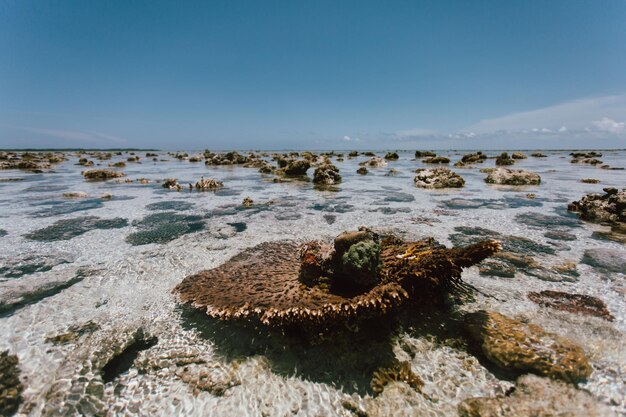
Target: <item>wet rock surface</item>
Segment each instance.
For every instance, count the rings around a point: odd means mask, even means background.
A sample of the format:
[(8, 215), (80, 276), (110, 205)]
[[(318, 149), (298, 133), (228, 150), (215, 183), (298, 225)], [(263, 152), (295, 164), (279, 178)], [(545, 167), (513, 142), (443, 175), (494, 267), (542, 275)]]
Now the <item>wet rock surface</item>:
[(320, 185), (332, 185), (340, 183), (342, 179), (339, 173), (339, 169), (334, 165), (330, 163), (325, 163), (315, 169), (313, 179), (313, 183)]
[(552, 416), (573, 417), (608, 417), (616, 415), (610, 409), (593, 398), (589, 393), (575, 388), (565, 383), (544, 378), (533, 375), (524, 375), (518, 379), (514, 389), (509, 395), (491, 398), (472, 398), (464, 401), (458, 406), (459, 417), (505, 417), (509, 416), (524, 417), (548, 417)]
[(103, 169), (98, 169), (96, 170), (91, 170), (83, 172), (84, 178), (88, 180), (105, 180), (123, 177), (126, 175), (121, 172), (113, 170)]
[(504, 370), (535, 373), (539, 375), (571, 382), (576, 382), (584, 380), (591, 375), (592, 369), (583, 350), (568, 339), (547, 332), (537, 325), (525, 323), (505, 316), (496, 312), (484, 311), (467, 314), (464, 321), (465, 327), (469, 334), (480, 346), (481, 350), (488, 360)]
[(153, 243), (166, 243), (188, 233), (192, 233), (204, 229), (204, 223), (201, 216), (195, 215), (185, 215), (174, 212), (160, 212), (149, 215), (138, 221), (135, 221), (131, 224), (139, 230), (128, 235), (126, 241), (132, 245), (143, 245)]
[(609, 272), (626, 273), (626, 251), (617, 249), (603, 248), (594, 248), (585, 250), (581, 262), (602, 270)]

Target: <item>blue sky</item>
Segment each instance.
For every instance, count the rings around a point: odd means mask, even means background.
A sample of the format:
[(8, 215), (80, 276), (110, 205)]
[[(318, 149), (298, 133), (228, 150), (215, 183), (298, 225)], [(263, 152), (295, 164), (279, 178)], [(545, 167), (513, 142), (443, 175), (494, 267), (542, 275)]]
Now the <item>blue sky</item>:
[(46, 1), (2, 0), (0, 10), (0, 147), (150, 147), (166, 149), (295, 148), (347, 149), (356, 148), (452, 148), (469, 149), (603, 147), (626, 147), (626, 1), (311, 1)]

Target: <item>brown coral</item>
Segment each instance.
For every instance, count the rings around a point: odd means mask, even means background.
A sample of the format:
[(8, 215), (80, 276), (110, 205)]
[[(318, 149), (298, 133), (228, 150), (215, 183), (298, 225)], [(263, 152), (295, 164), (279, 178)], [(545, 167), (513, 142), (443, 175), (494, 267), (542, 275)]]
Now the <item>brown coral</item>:
[(319, 324), (353, 318), (363, 318), (382, 315), (408, 300), (411, 294), (426, 297), (445, 292), (460, 285), (461, 269), (475, 264), (499, 250), (499, 244), (494, 241), (486, 241), (464, 248), (448, 249), (431, 239), (418, 242), (405, 242), (392, 236), (380, 241), (381, 251), (380, 255), (381, 265), (377, 282), (370, 286), (362, 286), (348, 280), (341, 279), (340, 266), (336, 274), (328, 263), (336, 262), (339, 257), (328, 254), (329, 248), (321, 243), (312, 242), (302, 247), (294, 242), (267, 242), (245, 250), (217, 268), (186, 277), (174, 290), (183, 302), (205, 310), (209, 316), (221, 319), (237, 319), (256, 318), (266, 325)]
[(389, 368), (383, 368), (375, 372), (372, 379), (371, 384), (372, 391), (377, 395), (383, 392), (385, 386), (391, 382), (404, 382), (417, 392), (420, 392), (424, 384), (420, 377), (411, 370), (410, 362), (403, 362)]

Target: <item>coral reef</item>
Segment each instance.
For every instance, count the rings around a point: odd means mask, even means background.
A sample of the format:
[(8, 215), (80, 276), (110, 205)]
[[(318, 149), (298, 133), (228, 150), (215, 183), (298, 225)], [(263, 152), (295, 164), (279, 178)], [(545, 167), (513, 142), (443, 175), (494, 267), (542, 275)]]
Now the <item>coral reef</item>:
[(513, 170), (501, 167), (489, 172), (485, 180), (486, 183), (508, 185), (536, 185), (540, 184), (541, 180), (540, 176), (537, 174), (529, 171), (521, 170)]
[(511, 154), (512, 159), (527, 159), (527, 157), (524, 153), (520, 152), (515, 152)]
[(165, 188), (172, 190), (181, 191), (182, 187), (178, 182), (176, 178), (168, 178), (163, 181), (162, 187)]
[(311, 242), (301, 245), (291, 242), (266, 242), (244, 251), (217, 268), (186, 277), (174, 290), (183, 302), (205, 310), (209, 316), (222, 319), (256, 318), (266, 325), (319, 324), (383, 315), (413, 297), (428, 301), (461, 287), (461, 270), (475, 264), (500, 250), (496, 241), (483, 241), (468, 247), (449, 249), (432, 239), (413, 242), (406, 242), (394, 236), (380, 236), (362, 227), (359, 231), (344, 233), (336, 238), (332, 246), (321, 242)]
[(510, 318), (498, 313), (484, 310), (466, 315), (464, 322), (466, 329), (474, 340), (479, 343), (483, 354), (492, 362), (501, 368), (510, 371), (529, 372), (548, 377), (574, 383), (585, 379), (590, 376), (592, 369), (582, 349), (569, 340), (547, 332), (537, 325), (529, 324)]
[(360, 167), (357, 171), (356, 170), (357, 174), (364, 175), (368, 174), (368, 171), (366, 167)]
[(384, 159), (389, 160), (397, 160), (399, 159), (399, 155), (395, 152), (389, 152), (385, 155)]
[(415, 158), (416, 158), (435, 157), (436, 155), (434, 152), (430, 151), (422, 151), (418, 150), (416, 151), (415, 152)]
[(299, 160), (292, 160), (288, 161), (286, 165), (278, 171), (278, 173), (288, 177), (296, 177), (305, 176), (307, 172), (311, 165), (310, 161), (305, 159), (301, 159)]
[(7, 416), (14, 414), (16, 412), (21, 400), (21, 394), (24, 388), (19, 379), (20, 371), (18, 367), (18, 358), (14, 355), (10, 355), (8, 351), (0, 352), (0, 415)]
[(424, 188), (436, 189), (443, 188), (459, 188), (464, 186), (465, 182), (461, 176), (447, 168), (443, 167), (436, 167), (438, 168), (426, 169), (416, 169), (417, 174), (414, 179), (415, 187)]
[(574, 201), (568, 205), (568, 210), (579, 214), (581, 219), (594, 222), (626, 222), (626, 188), (620, 191), (616, 188), (603, 188), (604, 194), (589, 194), (585, 196), (578, 201)]
[(571, 417), (609, 417), (615, 414), (607, 407), (599, 403), (588, 392), (577, 389), (565, 383), (528, 374), (518, 378), (515, 388), (510, 395), (492, 398), (471, 398), (464, 401), (458, 407), (459, 417), (504, 417), (508, 416), (523, 417), (546, 417), (550, 416)]
[(599, 298), (587, 295), (579, 294), (573, 294), (559, 291), (545, 290), (540, 292), (532, 292), (528, 293), (528, 298), (532, 301), (540, 305), (556, 309), (579, 314), (591, 315), (603, 318), (612, 322), (614, 318), (608, 310), (606, 304)]

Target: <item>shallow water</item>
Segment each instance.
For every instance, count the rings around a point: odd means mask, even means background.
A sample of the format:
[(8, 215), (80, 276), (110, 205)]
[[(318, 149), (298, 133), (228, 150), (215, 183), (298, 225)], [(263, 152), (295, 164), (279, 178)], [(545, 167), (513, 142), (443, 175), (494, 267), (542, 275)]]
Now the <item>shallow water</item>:
[[(487, 185), (479, 168), (494, 166), (493, 158), (471, 169), (452, 168), (466, 179), (465, 188), (441, 191), (417, 189), (413, 184), (414, 169), (425, 166), (409, 152), (400, 152), (400, 159), (362, 176), (355, 173), (364, 156), (337, 163), (344, 181), (332, 190), (317, 190), (310, 181), (276, 183), (253, 168), (209, 167), (160, 154), (158, 163), (146, 158), (123, 169), (129, 179), (148, 178), (152, 183), (85, 182), (75, 156), (44, 175), (0, 170), (0, 178), (19, 177), (24, 181), (0, 182), (0, 312), (0, 348), (18, 354), (25, 388), (21, 413), (35, 415), (107, 414), (116, 415), (306, 416), (355, 415), (355, 409), (382, 416), (400, 410), (406, 414), (456, 415), (456, 404), (467, 398), (500, 394), (511, 388), (511, 380), (450, 341), (461, 336), (456, 317), (461, 312), (486, 308), (531, 321), (581, 344), (595, 369), (589, 381), (582, 385), (601, 401), (626, 414), (626, 296), (625, 272), (610, 272), (579, 262), (588, 248), (611, 248), (626, 253), (623, 244), (591, 237), (604, 227), (582, 222), (566, 211), (567, 203), (604, 187), (625, 187), (626, 171), (612, 171), (570, 162), (567, 152), (545, 152), (549, 157), (520, 160), (513, 167), (531, 170), (542, 176), (541, 186), (507, 187)], [(170, 290), (186, 276), (218, 265), (246, 247), (271, 240), (328, 238), (362, 225), (393, 231), (409, 239), (432, 236), (448, 246), (466, 228), (485, 228), (503, 235), (528, 239), (514, 242), (543, 265), (556, 265), (571, 260), (577, 263), (578, 277), (547, 280), (519, 271), (511, 278), (481, 276), (476, 266), (465, 271), (463, 278), (479, 290), (474, 301), (451, 307), (450, 311), (420, 311), (414, 316), (363, 325), (356, 336), (342, 336), (331, 342), (311, 343), (286, 335), (269, 334), (265, 329), (220, 323), (179, 305)], [(616, 319), (612, 322), (540, 307), (527, 299), (527, 293), (547, 289), (599, 296)], [(424, 395), (392, 387), (376, 398), (369, 387), (372, 372), (396, 359), (410, 361), (413, 372), (424, 380)], [(165, 191), (156, 181), (174, 177), (182, 184), (195, 183), (202, 176), (224, 181), (225, 189), (215, 192)], [(612, 166), (626, 166), (626, 151), (603, 152), (602, 161)], [(51, 343), (52, 336), (85, 327), (74, 343)], [(84, 191), (89, 198), (72, 200), (61, 196), (67, 191)], [(558, 231), (572, 235), (566, 240), (549, 239), (543, 234)], [(118, 352), (131, 366), (114, 367), (110, 362)], [(257, 205), (245, 210), (241, 204), (243, 197), (251, 197)], [(440, 152), (456, 162), (464, 152)], [(580, 178), (598, 178), (599, 184), (582, 184)], [(104, 164), (127, 159), (123, 154)], [(393, 167), (398, 175), (384, 176)], [(99, 199), (102, 194), (112, 194), (112, 199)]]

